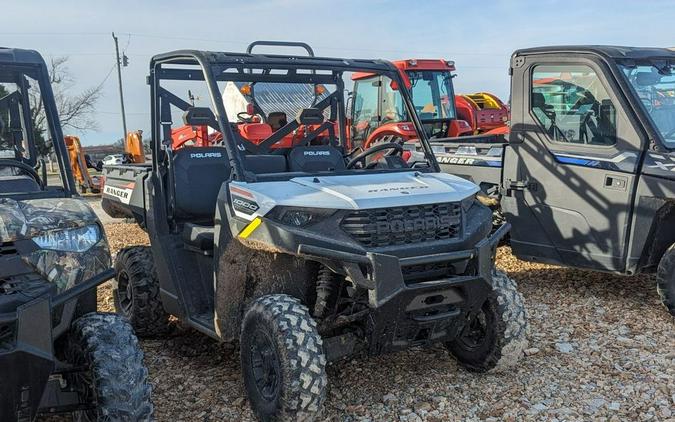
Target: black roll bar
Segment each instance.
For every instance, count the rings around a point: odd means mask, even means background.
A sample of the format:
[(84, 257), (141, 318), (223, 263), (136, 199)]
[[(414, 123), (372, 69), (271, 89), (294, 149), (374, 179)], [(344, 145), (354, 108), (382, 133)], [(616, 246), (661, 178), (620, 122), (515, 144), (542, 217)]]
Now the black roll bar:
[(254, 47), (257, 46), (278, 46), (293, 47), (297, 47), (305, 49), (310, 57), (315, 57), (314, 51), (308, 44), (303, 42), (283, 41), (274, 41), (258, 40), (260, 41), (255, 41), (249, 44), (246, 51), (247, 54), (251, 54)]

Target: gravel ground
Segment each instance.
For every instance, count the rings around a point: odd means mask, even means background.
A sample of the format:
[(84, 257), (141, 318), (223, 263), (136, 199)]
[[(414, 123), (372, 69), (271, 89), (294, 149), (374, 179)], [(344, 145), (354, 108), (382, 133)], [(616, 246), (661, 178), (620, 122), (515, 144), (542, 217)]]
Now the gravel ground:
[[(512, 257), (508, 248), (500, 248), (497, 264), (517, 281), (526, 301), (531, 322), (530, 345), (518, 368), (506, 374), (473, 374), (464, 370), (441, 348), (408, 351), (376, 358), (338, 363), (329, 366), (329, 389), (322, 419), (329, 421), (554, 420), (675, 420), (675, 321), (666, 312), (658, 300), (651, 275), (628, 278), (522, 262)], [(218, 343), (190, 329), (180, 327), (170, 339), (142, 341), (154, 389), (153, 396), (158, 421), (212, 421), (251, 420), (252, 416), (244, 393), (237, 351), (232, 345)], [(145, 234), (133, 224), (107, 224), (106, 229), (114, 253), (125, 245), (148, 243)], [(102, 286), (98, 305), (101, 310), (113, 310), (109, 286)]]

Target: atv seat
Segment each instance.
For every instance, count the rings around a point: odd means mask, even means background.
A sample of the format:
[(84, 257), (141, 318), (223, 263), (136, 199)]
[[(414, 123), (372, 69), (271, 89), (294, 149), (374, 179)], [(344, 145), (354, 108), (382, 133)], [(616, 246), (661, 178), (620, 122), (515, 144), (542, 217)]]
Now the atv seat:
[(212, 255), (214, 246), (214, 226), (204, 226), (191, 223), (185, 223), (182, 232), (182, 240), (187, 248), (208, 255)]

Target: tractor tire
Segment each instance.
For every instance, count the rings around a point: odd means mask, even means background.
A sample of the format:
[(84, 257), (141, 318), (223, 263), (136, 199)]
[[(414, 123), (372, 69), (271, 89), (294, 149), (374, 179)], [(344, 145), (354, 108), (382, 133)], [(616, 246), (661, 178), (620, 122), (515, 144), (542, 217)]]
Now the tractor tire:
[(675, 243), (666, 251), (660, 261), (657, 271), (656, 279), (657, 281), (657, 291), (660, 298), (665, 307), (667, 308), (671, 315), (675, 316)]
[(143, 355), (136, 337), (130, 324), (117, 314), (90, 313), (74, 321), (67, 339), (65, 354), (67, 361), (72, 364), (85, 367), (85, 371), (66, 374), (66, 379), (73, 384), (73, 388), (80, 392), (82, 401), (94, 403), (94, 408), (75, 412), (73, 416), (75, 421), (122, 421), (131, 422), (152, 420), (154, 408), (151, 399), (151, 386), (148, 379), (148, 372), (143, 362)]
[(240, 356), (244, 383), (253, 412), (261, 421), (310, 421), (315, 419), (322, 407), (326, 392), (327, 378), (325, 367), (326, 363), (321, 337), (318, 333), (316, 323), (310, 315), (308, 308), (297, 299), (291, 296), (279, 294), (263, 296), (253, 302), (246, 313), (242, 324), (240, 340)]
[(116, 311), (128, 319), (139, 337), (150, 337), (164, 335), (170, 330), (169, 317), (162, 305), (159, 290), (159, 284), (150, 247), (146, 246), (135, 246), (122, 249), (117, 255), (114, 266), (116, 275), (113, 284), (113, 295)]
[(458, 338), (446, 344), (449, 351), (463, 367), (472, 372), (486, 372), (492, 370), (501, 371), (516, 365), (528, 343), (526, 337), (528, 330), (527, 316), (522, 295), (518, 292), (516, 283), (501, 271), (494, 270), (492, 280), (492, 289), (480, 311), (472, 320), (468, 321)]

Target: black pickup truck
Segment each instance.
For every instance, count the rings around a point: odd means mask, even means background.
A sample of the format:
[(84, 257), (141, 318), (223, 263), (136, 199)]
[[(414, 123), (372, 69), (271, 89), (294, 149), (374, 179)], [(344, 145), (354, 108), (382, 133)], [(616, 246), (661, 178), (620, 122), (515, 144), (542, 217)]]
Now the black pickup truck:
[(642, 272), (657, 272), (658, 293), (669, 310), (675, 316), (675, 73), (675, 52), (669, 49), (592, 46), (570, 46), (518, 50), (511, 57), (511, 120), (508, 138), (493, 136), (433, 140), (432, 147), (443, 171), (468, 178), (478, 184), (487, 195), (498, 201), (504, 216), (512, 226), (510, 240), (513, 253), (521, 259), (630, 275)]

